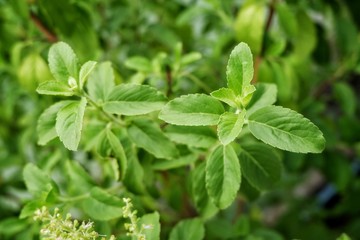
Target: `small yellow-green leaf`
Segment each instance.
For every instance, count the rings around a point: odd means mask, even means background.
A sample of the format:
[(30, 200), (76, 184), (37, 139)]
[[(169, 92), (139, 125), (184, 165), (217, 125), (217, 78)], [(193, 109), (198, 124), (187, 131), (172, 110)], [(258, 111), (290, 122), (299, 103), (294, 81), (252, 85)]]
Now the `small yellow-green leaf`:
[(217, 90), (212, 92), (211, 95), (213, 97), (223, 102), (224, 102), (230, 106), (237, 109), (238, 105), (236, 101), (236, 96), (233, 90), (229, 88), (221, 88)]
[(83, 89), (83, 87), (85, 83), (88, 78), (90, 73), (94, 70), (95, 66), (98, 63), (94, 61), (88, 61), (81, 66), (79, 76), (79, 81), (80, 89)]
[(249, 85), (253, 77), (254, 72), (253, 67), (253, 57), (250, 49), (247, 44), (242, 42), (235, 47), (231, 52), (227, 66), (226, 74), (227, 76), (227, 83), (229, 88), (232, 89), (237, 96), (241, 96), (244, 89), (246, 87)]

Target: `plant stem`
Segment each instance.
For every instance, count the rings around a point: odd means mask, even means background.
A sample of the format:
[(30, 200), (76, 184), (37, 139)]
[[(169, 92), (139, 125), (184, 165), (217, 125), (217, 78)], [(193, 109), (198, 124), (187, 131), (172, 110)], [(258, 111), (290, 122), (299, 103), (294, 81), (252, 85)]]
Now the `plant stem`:
[(265, 54), (266, 50), (265, 39), (266, 41), (267, 33), (268, 33), (273, 19), (275, 8), (276, 0), (272, 0), (272, 1), (269, 6), (269, 14), (267, 19), (266, 22), (263, 38), (261, 47), (260, 54), (255, 58), (254, 69), (254, 76), (252, 82), (254, 85), (258, 80), (258, 73), (260, 64)]
[(58, 41), (58, 39), (56, 35), (44, 25), (44, 24), (35, 14), (31, 12), (30, 15), (31, 20), (33, 21), (35, 25), (39, 30), (39, 31), (43, 33), (49, 42), (53, 43)]
[(165, 65), (166, 76), (168, 87), (166, 95), (168, 98), (172, 93), (172, 85), (173, 83), (172, 78), (172, 74), (171, 69), (169, 65)]
[(104, 111), (102, 107), (99, 105), (93, 100), (90, 97), (87, 93), (83, 92), (82, 95), (82, 96), (86, 97), (86, 98), (90, 104), (100, 111), (102, 114), (110, 120), (119, 125), (123, 127), (127, 125), (124, 122), (117, 118), (113, 115), (108, 113), (109, 112)]

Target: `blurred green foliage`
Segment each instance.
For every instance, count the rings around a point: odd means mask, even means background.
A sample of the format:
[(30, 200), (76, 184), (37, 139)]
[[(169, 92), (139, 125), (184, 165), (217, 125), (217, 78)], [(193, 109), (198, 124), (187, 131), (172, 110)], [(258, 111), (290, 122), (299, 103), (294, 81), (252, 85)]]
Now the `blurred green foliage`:
[[(24, 165), (32, 162), (59, 182), (60, 190), (80, 194), (68, 180), (79, 181), (77, 177), (84, 174), (84, 167), (92, 178), (80, 183), (86, 193), (88, 182), (94, 181), (105, 188), (110, 185), (111, 167), (87, 152), (68, 152), (57, 139), (46, 146), (37, 146), (36, 125), (40, 113), (59, 98), (38, 95), (35, 91), (38, 84), (52, 78), (46, 62), (49, 46), (56, 41), (65, 41), (74, 48), (81, 62), (91, 59), (112, 61), (115, 82), (148, 83), (173, 98), (185, 93), (210, 92), (226, 84), (224, 71), (231, 49), (240, 41), (247, 42), (254, 52), (255, 82), (274, 83), (278, 85), (278, 103), (298, 111), (318, 125), (325, 135), (327, 142), (326, 150), (321, 154), (311, 155), (277, 152), (284, 164), (283, 175), (279, 183), (261, 194), (244, 180), (241, 187), (241, 197), (229, 208), (218, 213), (205, 224), (206, 239), (336, 239), (343, 231), (354, 239), (360, 237), (359, 203), (360, 199), (360, 58), (359, 30), (360, 24), (360, 2), (348, 0), (285, 1), (277, 0), (157, 0), (151, 1), (129, 0), (68, 0), (58, 1), (36, 0), (0, 0), (0, 220), (0, 239), (38, 239), (39, 226), (30, 219), (17, 218), (26, 203), (22, 214), (29, 216), (37, 207), (31, 205), (31, 196), (25, 186), (22, 175)], [(140, 213), (146, 213), (160, 207), (163, 239), (167, 237), (172, 227), (179, 221), (197, 215), (189, 199), (191, 194), (188, 168), (174, 169), (161, 172), (142, 171), (139, 162), (134, 161), (132, 167), (140, 174), (164, 187), (159, 190), (154, 186), (146, 186), (155, 198), (143, 197), (134, 202)], [(97, 221), (98, 232), (120, 234), (123, 220), (109, 222)], [(63, 209), (76, 212), (75, 216), (86, 219), (89, 214), (76, 211), (76, 205), (64, 204)], [(134, 179), (130, 184), (133, 193), (142, 193), (145, 188)], [(103, 126), (95, 125), (83, 133), (90, 137)], [(141, 165), (147, 170), (148, 156), (140, 151)], [(215, 213), (210, 204), (204, 211), (211, 216)], [(84, 150), (91, 146), (91, 141), (84, 144)], [(168, 89), (169, 76), (171, 76), (172, 88)], [(202, 169), (192, 175), (200, 177)], [(65, 159), (75, 159), (70, 163)]]

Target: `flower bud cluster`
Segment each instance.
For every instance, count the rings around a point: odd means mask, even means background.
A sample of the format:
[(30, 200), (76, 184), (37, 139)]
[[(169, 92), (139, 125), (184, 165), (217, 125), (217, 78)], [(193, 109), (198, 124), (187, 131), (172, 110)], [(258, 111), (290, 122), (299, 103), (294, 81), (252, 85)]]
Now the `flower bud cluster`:
[(145, 230), (152, 229), (152, 225), (150, 225), (142, 224), (140, 229), (139, 230), (138, 223), (139, 219), (137, 217), (137, 212), (136, 210), (132, 211), (133, 205), (131, 202), (131, 199), (127, 198), (123, 198), (125, 205), (122, 209), (123, 211), (123, 216), (124, 218), (128, 218), (130, 219), (130, 223), (125, 223), (125, 228), (128, 232), (127, 235), (130, 236), (135, 236), (137, 240), (146, 240), (146, 236), (143, 232), (143, 230)]
[[(42, 227), (40, 231), (43, 240), (95, 240), (101, 236), (94, 230), (94, 225), (92, 221), (84, 222), (86, 221), (80, 223), (78, 220), (72, 220), (69, 212), (64, 219), (59, 212), (59, 208), (55, 208), (54, 212), (55, 213), (51, 214), (45, 206), (35, 211), (33, 219), (36, 221), (42, 221)], [(111, 236), (108, 240), (115, 240), (115, 236)], [(100, 240), (106, 240), (103, 236)]]

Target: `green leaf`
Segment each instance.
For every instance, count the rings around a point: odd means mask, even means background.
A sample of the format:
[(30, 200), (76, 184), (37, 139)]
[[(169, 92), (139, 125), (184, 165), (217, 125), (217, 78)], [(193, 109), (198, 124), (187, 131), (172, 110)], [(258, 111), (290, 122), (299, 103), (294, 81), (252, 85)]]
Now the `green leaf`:
[(76, 56), (70, 46), (63, 42), (59, 42), (53, 45), (52, 45), (49, 51), (48, 59), (49, 63), (50, 70), (56, 80), (66, 83), (68, 83), (69, 78), (72, 77), (78, 80), (78, 61)]
[(193, 52), (189, 53), (183, 56), (182, 57), (180, 61), (181, 61), (181, 65), (187, 65), (196, 61), (200, 59), (201, 59), (202, 55), (200, 53), (196, 52)]
[(64, 146), (70, 150), (76, 151), (80, 141), (81, 135), (82, 125), (85, 109), (87, 102), (86, 98), (83, 98), (79, 101), (69, 101), (69, 103), (60, 109), (57, 115), (56, 122), (56, 131), (61, 141), (63, 142)]
[(275, 4), (275, 9), (278, 15), (279, 24), (289, 38), (295, 38), (298, 32), (298, 27), (295, 12), (290, 9), (287, 3), (283, 2), (278, 2), (280, 3)]
[(110, 194), (104, 190), (97, 187), (91, 189), (89, 198), (82, 201), (82, 207), (85, 213), (89, 215), (89, 217), (96, 220), (105, 221), (121, 217), (123, 212), (122, 213), (122, 208), (124, 204), (122, 200), (115, 196)]
[(163, 161), (159, 161), (155, 162), (152, 166), (152, 169), (157, 170), (167, 170), (181, 167), (192, 164), (193, 163), (198, 159), (198, 156), (194, 154), (188, 154), (190, 155), (183, 156), (169, 161), (165, 160)]
[(24, 230), (29, 227), (29, 225), (28, 221), (19, 219), (16, 217), (8, 217), (4, 219), (1, 219), (0, 222), (0, 235), (4, 237), (5, 239), (9, 239), (5, 236), (16, 236), (16, 234)]
[(246, 42), (250, 47), (255, 55), (260, 54), (263, 42), (263, 38), (265, 26), (265, 21), (267, 6), (266, 1), (255, 1), (247, 0), (242, 6), (235, 20), (234, 25), (236, 35), (236, 39), (240, 42)]
[(160, 110), (163, 106), (165, 104), (166, 98), (165, 96), (154, 88), (144, 85), (122, 84), (115, 87), (108, 97), (108, 101), (103, 105), (104, 110), (110, 113), (124, 115), (137, 115), (146, 114), (155, 111)]
[[(270, 63), (271, 71), (273, 75), (272, 80), (276, 83), (278, 92), (277, 94), (280, 102), (291, 102), (295, 95), (294, 84), (294, 79), (286, 77), (286, 73), (288, 73), (289, 74), (292, 70), (288, 63), (285, 62), (287, 61), (279, 62), (275, 61), (271, 61)], [(288, 69), (291, 71), (287, 72), (286, 72), (286, 69)]]
[(175, 145), (166, 137), (157, 124), (149, 120), (142, 119), (138, 119), (133, 121), (132, 125), (128, 129), (128, 133), (131, 140), (139, 147), (144, 149), (158, 158), (172, 159), (178, 156), (178, 151)]
[[(18, 79), (21, 86), (31, 91), (33, 91), (39, 83), (46, 81), (47, 81), (52, 78), (52, 77), (47, 64), (40, 55), (40, 54), (34, 52), (28, 55), (22, 60), (21, 64), (17, 70)], [(24, 42), (21, 43), (24, 44)]]
[(240, 166), (239, 161), (235, 152), (231, 145), (224, 146), (220, 146), (214, 150), (207, 161), (206, 168), (206, 186), (208, 193), (212, 200), (220, 209), (224, 209), (228, 207), (235, 199), (240, 186), (241, 178)]
[(134, 193), (137, 194), (143, 194), (146, 192), (145, 188), (144, 177), (144, 170), (143, 168), (139, 162), (135, 148), (134, 144), (127, 138), (122, 138), (121, 142), (124, 148), (127, 159), (127, 169), (125, 177), (123, 181), (124, 184), (129, 191)]
[(75, 184), (69, 184), (69, 188), (68, 191), (75, 195), (84, 194), (84, 193), (88, 193), (90, 190), (95, 184), (93, 180), (89, 175), (78, 162), (70, 161), (69, 160), (65, 162), (65, 174), (67, 175), (69, 183), (77, 183)]
[(108, 140), (111, 147), (111, 148), (120, 164), (121, 178), (122, 180), (125, 176), (127, 167), (127, 158), (123, 147), (118, 137), (109, 129), (108, 128), (106, 132), (107, 138)]
[(203, 94), (190, 94), (175, 99), (167, 103), (160, 113), (159, 118), (169, 123), (176, 125), (194, 126), (215, 125), (217, 124), (220, 116), (224, 111), (222, 104), (218, 101), (210, 96)]
[(249, 85), (253, 77), (254, 70), (253, 69), (253, 57), (250, 49), (246, 43), (240, 43), (232, 50), (227, 66), (227, 71), (226, 71), (228, 87), (233, 90), (236, 95), (241, 95), (245, 87)]
[(341, 236), (340, 236), (335, 240), (351, 240), (351, 239), (347, 234), (343, 233), (342, 232)]
[(25, 167), (23, 171), (23, 175), (24, 181), (28, 191), (36, 198), (41, 198), (39, 199), (45, 200), (50, 192), (53, 188), (52, 181), (50, 177), (35, 165), (31, 163), (28, 163)]
[(145, 239), (148, 240), (160, 240), (160, 216), (158, 212), (154, 212), (154, 213), (147, 214), (143, 216), (139, 219), (138, 225), (141, 230), (141, 226), (143, 230), (142, 232), (145, 236)]
[(131, 69), (142, 72), (150, 72), (152, 71), (152, 67), (150, 61), (147, 59), (143, 57), (139, 56), (135, 56), (130, 58), (125, 61), (125, 66)]
[(301, 10), (296, 12), (296, 19), (298, 26), (301, 26), (301, 30), (296, 32), (298, 33), (294, 39), (293, 47), (294, 45), (294, 53), (296, 57), (299, 61), (304, 60), (311, 54), (316, 46), (317, 42), (317, 32), (316, 27), (314, 21), (312, 21), (307, 12), (303, 10)]
[(97, 101), (102, 100), (100, 101), (105, 102), (113, 89), (115, 86), (114, 76), (114, 72), (111, 66), (111, 62), (102, 62), (104, 63), (97, 64), (92, 72), (90, 73), (89, 78), (87, 82), (87, 87), (89, 95), (93, 100)]
[(107, 131), (106, 127), (100, 131), (98, 137), (97, 135), (96, 151), (99, 155), (105, 158), (111, 156), (112, 153), (112, 149), (110, 145), (109, 141), (107, 137)]
[(244, 123), (244, 119), (246, 112), (244, 109), (243, 111), (238, 114), (230, 112), (226, 112), (222, 114), (219, 121), (217, 130), (218, 132), (219, 139), (223, 145), (226, 145), (230, 143), (235, 140), (235, 139), (240, 133), (242, 129)]
[(217, 90), (212, 92), (211, 95), (213, 97), (223, 102), (224, 102), (230, 106), (234, 108), (238, 108), (238, 105), (236, 101), (236, 97), (235, 93), (232, 89), (228, 88), (221, 88)]
[(277, 92), (277, 88), (275, 84), (260, 83), (256, 85), (256, 90), (253, 95), (251, 100), (247, 106), (247, 115), (250, 115), (257, 110), (263, 107), (271, 105), (275, 103), (276, 102)]
[(309, 120), (298, 113), (292, 110), (278, 106), (268, 106), (258, 110), (251, 115), (248, 120), (249, 122), (249, 129), (255, 137), (268, 144), (281, 149), (294, 152), (305, 153), (311, 152), (314, 153), (319, 153), (325, 148), (325, 140), (321, 131)]
[(333, 91), (336, 99), (339, 103), (343, 112), (347, 115), (350, 116), (354, 116), (356, 112), (357, 101), (356, 94), (355, 94), (353, 89), (348, 85), (344, 83), (339, 82), (334, 84)]
[(88, 61), (81, 66), (79, 76), (79, 83), (80, 89), (83, 89), (83, 87), (90, 74), (94, 69), (97, 62), (93, 61)]
[(61, 101), (52, 105), (43, 112), (40, 116), (38, 120), (37, 127), (38, 140), (38, 144), (43, 145), (44, 145), (50, 141), (58, 136), (55, 129), (56, 120), (56, 116), (59, 110), (65, 105), (69, 103), (68, 101)]
[(53, 80), (54, 81), (48, 81), (40, 83), (36, 90), (39, 94), (49, 95), (68, 96), (73, 96), (75, 93), (67, 83), (57, 81)]
[(204, 239), (205, 233), (205, 229), (202, 221), (198, 218), (193, 218), (195, 219), (188, 219), (180, 221), (172, 230), (170, 233), (169, 240), (182, 240), (187, 239), (196, 240), (200, 240)]
[(191, 177), (192, 194), (193, 196), (196, 208), (204, 220), (213, 217), (218, 211), (218, 209), (211, 200), (207, 192), (206, 187), (206, 175), (205, 166), (206, 166), (205, 162), (203, 162), (197, 166), (196, 167), (193, 171)]
[(241, 150), (238, 156), (240, 161), (242, 173), (244, 176), (252, 186), (260, 190), (264, 190), (269, 188), (273, 186), (281, 177), (282, 165), (278, 155), (274, 152), (272, 148), (266, 145), (262, 144), (253, 144), (251, 145), (242, 145)]
[(165, 129), (165, 135), (172, 141), (178, 143), (187, 145), (191, 147), (208, 148), (214, 145), (217, 141), (217, 135), (213, 130), (208, 127), (202, 126), (191, 126), (193, 127), (184, 126), (168, 125)]
[(92, 121), (88, 121), (86, 124), (86, 128), (83, 129), (82, 135), (83, 143), (82, 141), (83, 147), (81, 148), (85, 151), (90, 151), (96, 148), (99, 143), (103, 137), (104, 133), (104, 129), (106, 129), (106, 123), (95, 119)]
[(137, 194), (143, 194), (147, 191), (145, 190), (144, 175), (144, 170), (140, 163), (139, 162), (138, 158), (134, 155), (131, 157), (127, 156), (128, 160), (128, 165), (126, 174), (124, 179), (123, 182), (126, 187), (129, 191), (134, 193)]

